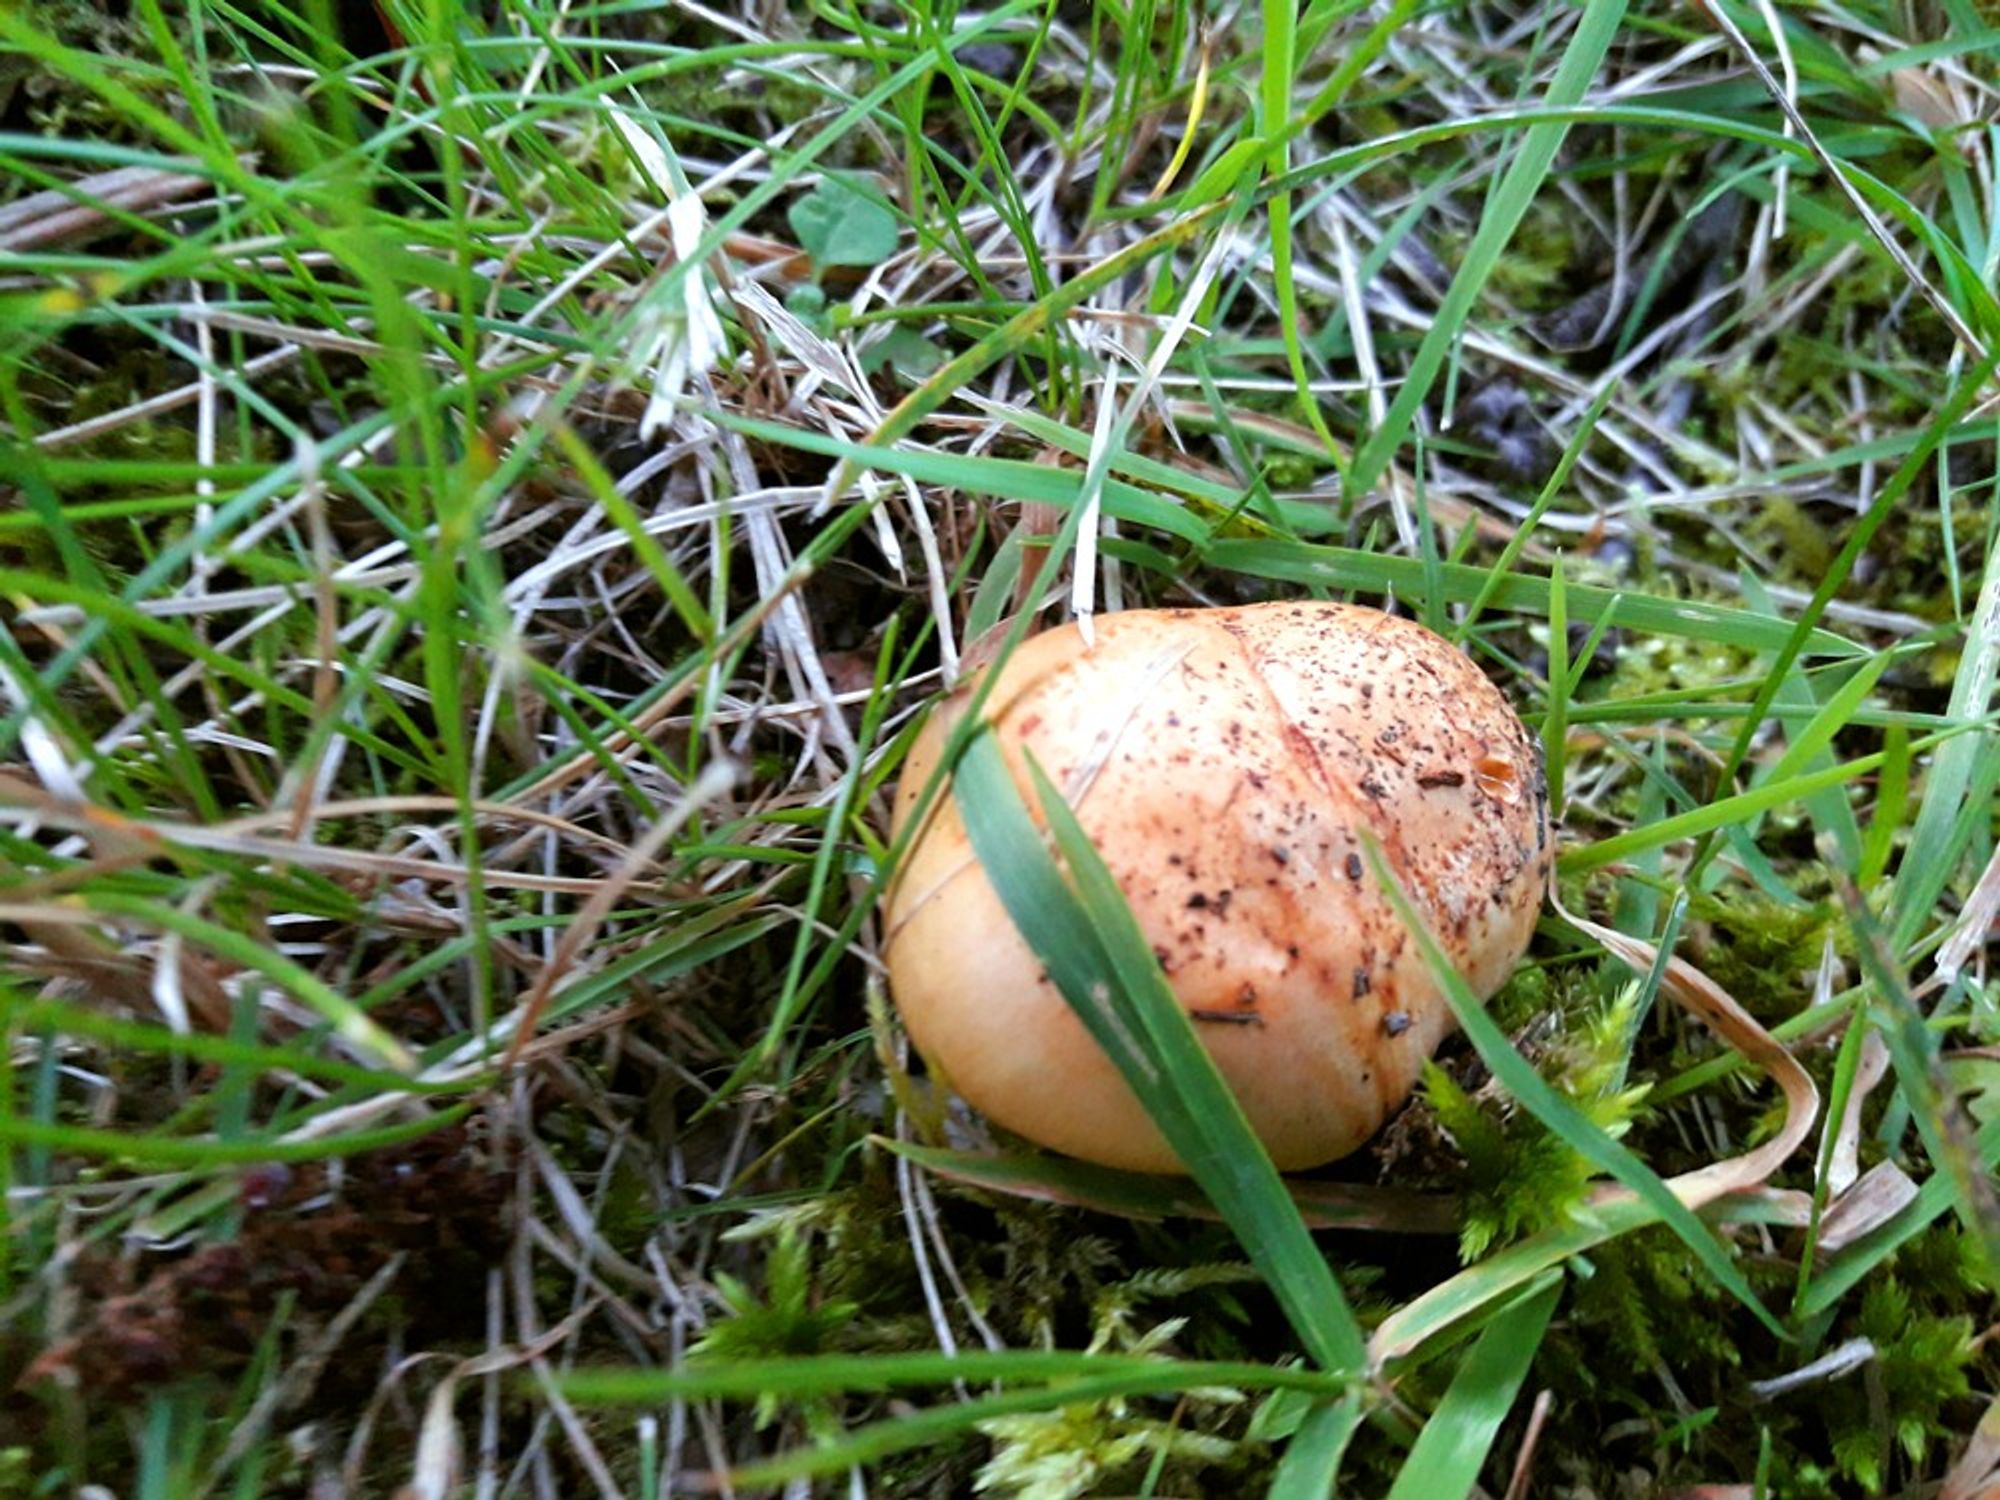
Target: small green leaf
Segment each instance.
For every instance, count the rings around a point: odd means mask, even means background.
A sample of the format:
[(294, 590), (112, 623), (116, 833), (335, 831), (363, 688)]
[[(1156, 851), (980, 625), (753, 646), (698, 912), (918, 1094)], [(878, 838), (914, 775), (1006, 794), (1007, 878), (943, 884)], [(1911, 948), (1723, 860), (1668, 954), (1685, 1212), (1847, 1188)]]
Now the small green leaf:
[(828, 175), (805, 197), (794, 200), (787, 212), (792, 231), (817, 268), (842, 265), (865, 266), (878, 264), (894, 253), (898, 242), (898, 221), (880, 196), (862, 190), (847, 180)]
[(860, 370), (865, 375), (872, 375), (886, 365), (898, 372), (920, 380), (932, 374), (944, 363), (945, 355), (939, 348), (915, 329), (906, 325), (899, 325), (888, 334), (867, 346), (859, 355)]
[(801, 283), (785, 299), (785, 308), (815, 332), (825, 336), (832, 332), (826, 293), (815, 283)]

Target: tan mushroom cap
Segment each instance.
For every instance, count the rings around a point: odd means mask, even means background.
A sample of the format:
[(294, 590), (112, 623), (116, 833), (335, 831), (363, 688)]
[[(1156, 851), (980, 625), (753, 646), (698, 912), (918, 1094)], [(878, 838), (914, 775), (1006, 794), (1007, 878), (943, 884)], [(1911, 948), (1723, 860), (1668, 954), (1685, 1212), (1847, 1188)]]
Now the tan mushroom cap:
[[(1089, 650), (1073, 625), (1030, 639), (1007, 663), (985, 709), (1028, 805), (1027, 750), (1062, 789), (1120, 885), (1175, 990), (1278, 1166), (1293, 1170), (1333, 1160), (1359, 1147), (1406, 1098), (1453, 1020), (1414, 943), (1368, 872), (1358, 831), (1369, 829), (1457, 967), (1483, 998), (1502, 985), (1528, 944), (1553, 860), (1539, 747), (1497, 689), (1460, 651), (1418, 624), (1358, 606), (1305, 602), (1203, 610), (1131, 611), (1099, 618)], [(1184, 1170), (1133, 1094), (1072, 1012), (1014, 926), (974, 855), (952, 798), (941, 797), (887, 895), (892, 994), (916, 1044), (970, 1103), (1010, 1131), (1079, 1158), (1140, 1171)], [(896, 810), (899, 830), (967, 701), (963, 689), (939, 707), (910, 751)]]

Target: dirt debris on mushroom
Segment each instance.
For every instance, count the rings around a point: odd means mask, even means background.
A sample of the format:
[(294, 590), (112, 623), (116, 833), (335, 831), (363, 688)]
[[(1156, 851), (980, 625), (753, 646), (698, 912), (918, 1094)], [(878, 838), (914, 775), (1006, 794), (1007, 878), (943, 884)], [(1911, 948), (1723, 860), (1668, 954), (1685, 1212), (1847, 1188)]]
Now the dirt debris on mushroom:
[[(1098, 618), (1089, 648), (1072, 625), (1031, 638), (1004, 664), (984, 711), (1029, 805), (1028, 753), (1060, 787), (1117, 880), (1167, 977), (1279, 1168), (1306, 1169), (1355, 1151), (1404, 1101), (1453, 1019), (1415, 944), (1367, 869), (1361, 833), (1367, 829), (1458, 969), (1482, 998), (1503, 984), (1527, 948), (1554, 856), (1539, 746), (1498, 690), (1463, 653), (1417, 623), (1358, 606), (1300, 601), (1202, 610), (1134, 610)], [(1113, 1065), (1084, 1029), (1000, 904), (949, 795), (936, 800), (886, 896), (892, 996), (917, 1047), (970, 1103), (1007, 1130), (1074, 1157), (1133, 1170), (1181, 1172), (1181, 1165)], [(894, 817), (900, 831), (970, 697), (964, 685), (934, 712), (908, 756)]]

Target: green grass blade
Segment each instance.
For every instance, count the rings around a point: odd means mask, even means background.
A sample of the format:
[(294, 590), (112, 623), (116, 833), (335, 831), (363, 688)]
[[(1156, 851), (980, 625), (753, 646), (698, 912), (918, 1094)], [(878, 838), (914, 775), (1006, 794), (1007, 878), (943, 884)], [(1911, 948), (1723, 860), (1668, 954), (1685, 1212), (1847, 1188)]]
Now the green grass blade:
[(1293, 1436), (1277, 1466), (1266, 1500), (1324, 1500), (1336, 1494), (1339, 1467), (1363, 1414), (1360, 1396), (1352, 1394), (1314, 1408)]
[[(1801, 1303), (1801, 1314), (1808, 1319), (1825, 1314), (1871, 1276), (1889, 1257), (1957, 1205), (1961, 1195), (1950, 1175), (1940, 1170), (1921, 1184), (1916, 1199), (1866, 1236), (1841, 1251), (1816, 1276)], [(1990, 1174), (2000, 1163), (2000, 1117), (1986, 1121), (1972, 1138), (1971, 1155), (1982, 1171)]]
[[(1566, 874), (1605, 867), (1630, 858), (1633, 854), (1681, 839), (1732, 826), (1745, 817), (1806, 798), (1825, 789), (1842, 786), (1881, 768), (1886, 756), (1882, 751), (1826, 768), (1759, 785), (1746, 792), (1703, 805), (1658, 822), (1566, 851), (1557, 862)], [(1913, 748), (1937, 744), (1961, 734), (1970, 737), (1981, 733), (1985, 726), (1971, 726), (1927, 737)]]
[[(1488, 280), (1547, 175), (1569, 127), (1554, 122), (1532, 125), (1524, 132), (1519, 152), (1481, 214), (1478, 228), (1383, 421), (1358, 448), (1346, 478), (1345, 492), (1351, 502), (1366, 494), (1390, 464)], [(1626, 0), (1588, 0), (1548, 91), (1547, 104), (1558, 109), (1581, 101), (1594, 80), (1623, 19)]]
[[(1933, 454), (2000, 365), (2000, 353), (1988, 356), (1961, 377), (1924, 427), (1922, 439), (1874, 498), (1816, 587), (1807, 606), (1779, 650), (1770, 672), (1715, 779), (1718, 787), (1727, 786), (1750, 751), (1758, 726), (1824, 611), (1876, 533), (1923, 472)], [(1936, 788), (1941, 795), (1950, 785), (1962, 790), (1957, 774), (1969, 774), (1973, 747), (1941, 757), (1940, 766), (1956, 773)], [(1928, 824), (1920, 813), (1919, 830), (1935, 839), (1937, 819), (1948, 819), (1957, 804), (1945, 808), (1941, 798), (1941, 812)], [(1899, 911), (1895, 932), (1900, 936), (1908, 908)], [(1715, 847), (1712, 842), (1697, 860), (1697, 870)], [(1985, 682), (1990, 697), (1992, 674), (1990, 660)]]
[(597, 1405), (651, 1405), (678, 1399), (772, 1396), (802, 1398), (845, 1392), (877, 1392), (969, 1382), (1046, 1382), (1079, 1379), (1132, 1379), (1145, 1388), (1159, 1389), (1161, 1380), (1176, 1381), (1188, 1388), (1216, 1385), (1300, 1391), (1322, 1396), (1342, 1393), (1345, 1384), (1337, 1377), (1302, 1367), (1234, 1361), (1182, 1360), (1140, 1355), (1023, 1350), (968, 1350), (952, 1353), (806, 1355), (785, 1359), (734, 1360), (694, 1358), (673, 1369), (592, 1369), (565, 1374), (558, 1383), (576, 1401)]
[[(1212, 566), (1257, 577), (1422, 599), (1426, 569), (1420, 559), (1383, 556), (1351, 548), (1256, 539), (1231, 539), (1213, 543), (1203, 554)], [(1792, 626), (1781, 619), (1699, 601), (1657, 599), (1635, 593), (1571, 584), (1565, 592), (1570, 619), (1595, 625), (1602, 619), (1629, 630), (1738, 645), (1751, 650), (1776, 650), (1793, 634)], [(1551, 584), (1546, 578), (1511, 573), (1495, 584), (1487, 568), (1440, 562), (1436, 573), (1448, 603), (1469, 603), (1484, 596), (1486, 605), (1544, 617), (1549, 612)], [(1815, 628), (1807, 633), (1814, 655), (1863, 656), (1864, 649), (1832, 632)]]
[(404, 1144), (456, 1123), (473, 1110), (473, 1101), (464, 1101), (432, 1114), (389, 1126), (306, 1139), (282, 1139), (271, 1136), (241, 1137), (231, 1140), (131, 1133), (43, 1120), (0, 1116), (0, 1143), (47, 1147), (64, 1153), (130, 1164), (209, 1170), (235, 1165), (326, 1160)]
[(969, 743), (955, 770), (954, 793), (973, 848), (1014, 923), (1098, 1043), (1105, 1048), (1168, 1141), (1224, 1217), (1272, 1288), (1312, 1357), (1328, 1370), (1356, 1371), (1361, 1363), (1363, 1337), (1333, 1274), (1308, 1233), (1272, 1164), (1166, 981), (1115, 882), (1059, 794), (1038, 776), (1039, 801), (1075, 884), (1065, 880), (1027, 812), (993, 735), (982, 732)]
[(91, 892), (86, 903), (96, 911), (133, 920), (177, 934), (270, 979), (320, 1014), (342, 1038), (400, 1071), (414, 1070), (414, 1059), (404, 1045), (318, 977), (285, 956), (239, 932), (177, 908), (108, 891)]
[(1522, 1298), (1493, 1319), (1470, 1350), (1397, 1475), (1387, 1500), (1460, 1500), (1472, 1491), (1500, 1427), (1538, 1350), (1560, 1292), (1560, 1279), (1551, 1276), (1546, 1286)]
[(1888, 1050), (1901, 1096), (1907, 1104), (1935, 1174), (1949, 1185), (1958, 1215), (1981, 1254), (1988, 1286), (2000, 1285), (2000, 1196), (1984, 1171), (1974, 1143), (1974, 1129), (1943, 1073), (1936, 1040), (1911, 996), (1880, 925), (1851, 886), (1843, 891), (1846, 913), (1860, 961), (1874, 995), (1872, 1019)]

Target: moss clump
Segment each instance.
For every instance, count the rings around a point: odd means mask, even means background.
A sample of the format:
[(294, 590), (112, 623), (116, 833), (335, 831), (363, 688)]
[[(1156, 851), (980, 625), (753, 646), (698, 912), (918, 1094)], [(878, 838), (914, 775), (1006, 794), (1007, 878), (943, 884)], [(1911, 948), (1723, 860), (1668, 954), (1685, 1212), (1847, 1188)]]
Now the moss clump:
[(1695, 921), (1693, 956), (1705, 973), (1760, 1019), (1780, 1018), (1796, 1011), (1824, 952), (1827, 939), (1840, 933), (1833, 908), (1828, 903), (1792, 904), (1753, 890), (1732, 888), (1691, 896), (1689, 910)]
[[(1466, 1161), (1460, 1253), (1468, 1264), (1493, 1248), (1562, 1221), (1581, 1204), (1597, 1168), (1567, 1141), (1490, 1086), (1470, 1093), (1434, 1062), (1425, 1070), (1425, 1097)], [(1592, 1125), (1615, 1139), (1628, 1131), (1648, 1088), (1624, 1086), (1626, 1061), (1637, 1012), (1638, 987), (1631, 984), (1608, 1004), (1587, 1010), (1550, 1046), (1538, 1063), (1543, 1073)]]

